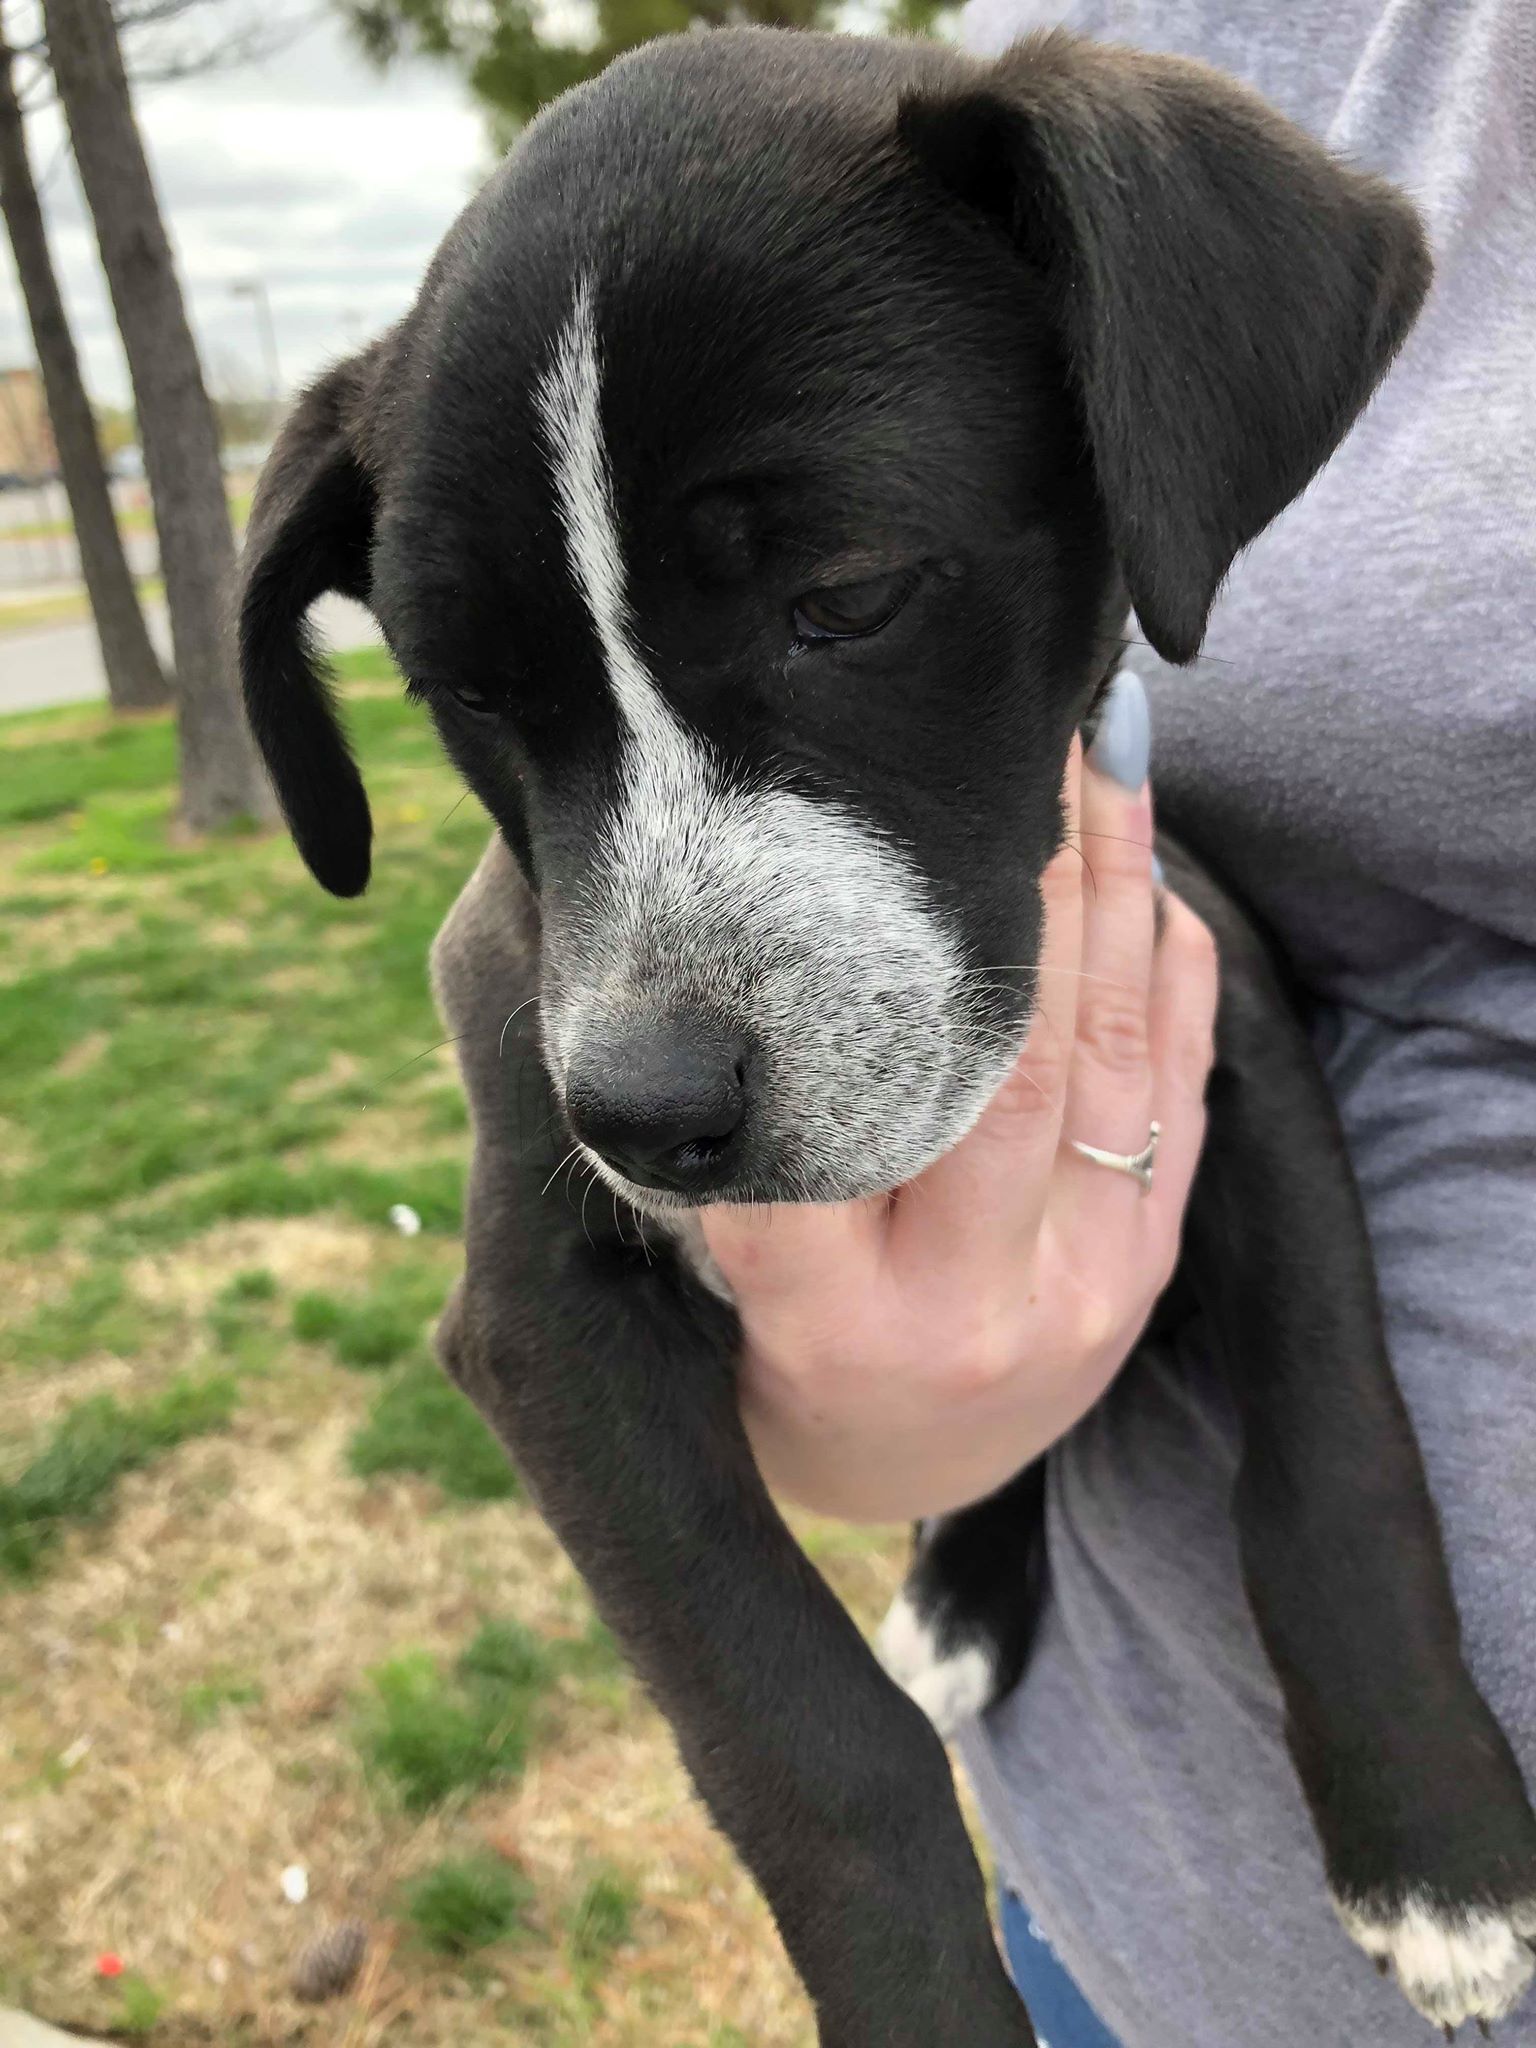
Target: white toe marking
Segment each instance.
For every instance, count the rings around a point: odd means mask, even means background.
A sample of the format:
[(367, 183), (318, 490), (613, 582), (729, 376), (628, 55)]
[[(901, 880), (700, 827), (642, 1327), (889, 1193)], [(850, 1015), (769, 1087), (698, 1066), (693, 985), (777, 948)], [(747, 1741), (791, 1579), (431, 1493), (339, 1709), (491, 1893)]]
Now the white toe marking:
[(942, 1737), (948, 1738), (965, 1721), (975, 1717), (990, 1703), (994, 1689), (992, 1662), (982, 1647), (970, 1646), (946, 1654), (941, 1652), (933, 1629), (903, 1592), (895, 1600), (875, 1638), (875, 1651), (885, 1669), (922, 1710)]
[(1536, 1958), (1522, 1936), (1536, 1930), (1536, 1901), (1505, 1909), (1441, 1905), (1422, 1894), (1390, 1908), (1371, 1901), (1332, 1900), (1346, 1932), (1371, 1957), (1388, 1961), (1406, 1998), (1422, 2015), (1441, 2025), (1457, 2026), (1469, 2019), (1497, 2020), (1510, 2013), (1536, 1973)]
[(904, 1688), (944, 1738), (951, 1736), (963, 1723), (978, 1716), (990, 1702), (993, 1688), (991, 1665), (985, 1653), (973, 1647), (939, 1661)]

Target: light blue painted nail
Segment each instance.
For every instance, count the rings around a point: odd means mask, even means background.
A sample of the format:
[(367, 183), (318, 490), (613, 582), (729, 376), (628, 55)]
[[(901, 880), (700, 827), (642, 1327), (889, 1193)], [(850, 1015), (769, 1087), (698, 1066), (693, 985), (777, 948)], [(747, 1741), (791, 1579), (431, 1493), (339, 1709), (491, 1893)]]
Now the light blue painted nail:
[(1151, 862), (1151, 877), (1154, 887), (1161, 888), (1166, 887), (1166, 878), (1164, 869), (1160, 859), (1154, 851)]
[(1105, 699), (1089, 757), (1092, 766), (1130, 792), (1138, 792), (1147, 780), (1150, 760), (1151, 734), (1150, 708), (1142, 681), (1130, 668), (1116, 673)]

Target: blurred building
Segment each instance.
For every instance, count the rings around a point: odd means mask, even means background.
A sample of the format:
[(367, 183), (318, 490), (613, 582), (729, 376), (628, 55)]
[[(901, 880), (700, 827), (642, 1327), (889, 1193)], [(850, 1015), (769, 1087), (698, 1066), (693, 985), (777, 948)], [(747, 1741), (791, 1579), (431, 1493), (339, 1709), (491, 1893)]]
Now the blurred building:
[(57, 455), (40, 377), (35, 367), (0, 367), (0, 479), (19, 477), (34, 480), (52, 476), (58, 471)]

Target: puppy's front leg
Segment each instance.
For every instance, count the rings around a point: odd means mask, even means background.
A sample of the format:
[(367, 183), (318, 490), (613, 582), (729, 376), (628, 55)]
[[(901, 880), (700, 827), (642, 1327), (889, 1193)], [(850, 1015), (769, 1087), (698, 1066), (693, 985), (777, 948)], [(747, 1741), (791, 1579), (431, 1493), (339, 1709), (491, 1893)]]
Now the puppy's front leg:
[(696, 1785), (762, 1887), (818, 2012), (823, 2048), (1025, 2048), (1034, 2038), (992, 1941), (981, 1878), (962, 1824), (943, 1750), (919, 1711), (882, 1675), (849, 1619), (794, 1544), (759, 1482), (738, 1418), (732, 1371), (735, 1317), (686, 1279), (669, 1254), (651, 1266), (629, 1228), (593, 1217), (590, 1244), (566, 1204), (546, 1199), (512, 1145), (481, 1138), (471, 1179), (468, 1275), (444, 1318), (439, 1343), (445, 1364), (505, 1442), (604, 1615), (670, 1720)]
[(1536, 1935), (1536, 1826), (1516, 1759), (1462, 1662), (1458, 1620), (1421, 1457), (1386, 1351), (1365, 1224), (1336, 1119), (1306, 1039), (1257, 937), (1205, 875), (1159, 838), (1172, 883), (1217, 932), (1224, 984), (1206, 1145), (1186, 1224), (1186, 1268), (1216, 1328), (1242, 1422), (1244, 1445), (1235, 1503), (1244, 1574), (1257, 1622), (1285, 1696), (1288, 1741), (1322, 1841), (1333, 1899), (1346, 1928), (1425, 2015), (1451, 2029), (1469, 2017), (1487, 2025), (1511, 2010), (1533, 1975), (1529, 1938)]

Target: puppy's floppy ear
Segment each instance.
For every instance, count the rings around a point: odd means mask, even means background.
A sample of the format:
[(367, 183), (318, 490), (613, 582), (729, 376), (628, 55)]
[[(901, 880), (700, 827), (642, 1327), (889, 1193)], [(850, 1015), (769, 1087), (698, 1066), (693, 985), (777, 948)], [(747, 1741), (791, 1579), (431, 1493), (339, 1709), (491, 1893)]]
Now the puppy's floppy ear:
[(1415, 212), (1390, 186), (1341, 164), (1244, 88), (1199, 64), (1091, 44), (1059, 30), (1022, 41), (968, 85), (904, 99), (898, 121), (903, 142), (953, 193), (1002, 222), (1025, 257), (1044, 273), (1078, 395), (1115, 547), (1147, 638), (1170, 661), (1189, 661), (1198, 651), (1215, 594), (1232, 561), (1325, 462), (1371, 393), (1412, 323), (1429, 282), (1429, 259)]
[(338, 896), (355, 896), (366, 887), (370, 870), (371, 818), (363, 786), (332, 706), (330, 688), (306, 621), (309, 607), (332, 589), (368, 602), (375, 490), (362, 458), (369, 404), (385, 344), (378, 344), (333, 368), (301, 395), (281, 430), (256, 489), (244, 548), (239, 606), (239, 657), (247, 716), (298, 849), (317, 880)]

